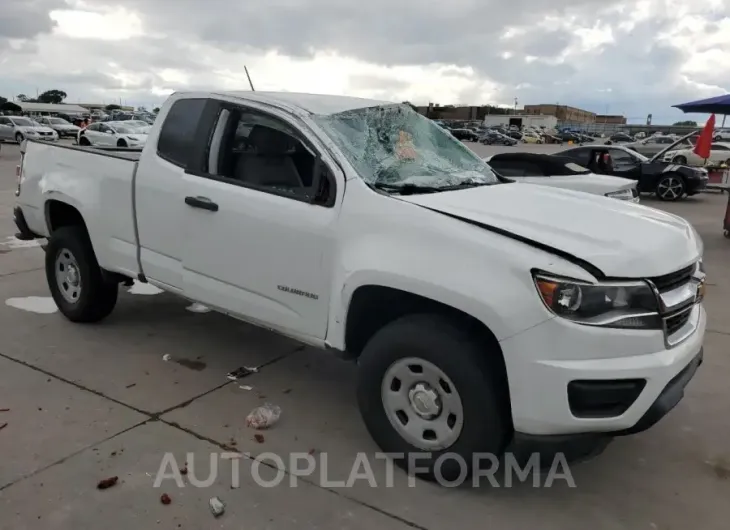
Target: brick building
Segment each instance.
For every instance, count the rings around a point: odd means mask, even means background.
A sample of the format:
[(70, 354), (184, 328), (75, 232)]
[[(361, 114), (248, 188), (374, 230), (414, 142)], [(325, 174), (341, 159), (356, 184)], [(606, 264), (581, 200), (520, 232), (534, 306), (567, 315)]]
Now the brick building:
[(596, 114), (585, 110), (563, 105), (551, 104), (538, 104), (536, 105), (524, 105), (524, 114), (537, 114), (548, 115), (556, 117), (559, 122), (584, 123), (596, 123)]
[(622, 125), (627, 124), (627, 118), (623, 116), (619, 115), (596, 115), (595, 122), (601, 124), (615, 124)]

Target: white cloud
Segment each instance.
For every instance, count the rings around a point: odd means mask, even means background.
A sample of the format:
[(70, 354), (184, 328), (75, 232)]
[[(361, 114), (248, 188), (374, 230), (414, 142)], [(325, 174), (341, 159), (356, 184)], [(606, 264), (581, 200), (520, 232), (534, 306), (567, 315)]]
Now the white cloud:
[(147, 106), (159, 104), (171, 91), (193, 88), (247, 89), (248, 83), (242, 66), (247, 64), (257, 89), (346, 94), (400, 101), (512, 105), (515, 96), (522, 104), (556, 101), (603, 112), (607, 106), (633, 117), (653, 113), (657, 122), (683, 118), (669, 107), (675, 103), (724, 93), (730, 86), (730, 0), (709, 0), (701, 4), (678, 0), (602, 0), (559, 0), (558, 5), (528, 0), (459, 0), (435, 11), (416, 0), (375, 0), (350, 6), (334, 0), (281, 0), (265, 9), (232, 0), (160, 0), (156, 2), (71, 0), (8, 0), (12, 27), (0, 19), (0, 95), (7, 97), (53, 88), (65, 89), (71, 102), (83, 100), (120, 101)]

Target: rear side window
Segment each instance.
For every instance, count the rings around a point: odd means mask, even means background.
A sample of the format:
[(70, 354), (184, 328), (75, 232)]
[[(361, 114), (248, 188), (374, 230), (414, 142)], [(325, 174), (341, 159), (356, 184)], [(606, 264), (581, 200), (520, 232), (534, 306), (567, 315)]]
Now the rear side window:
[(206, 99), (182, 99), (175, 102), (164, 119), (157, 146), (157, 152), (159, 156), (172, 163), (185, 169), (194, 143), (194, 139), (198, 124), (207, 101)]

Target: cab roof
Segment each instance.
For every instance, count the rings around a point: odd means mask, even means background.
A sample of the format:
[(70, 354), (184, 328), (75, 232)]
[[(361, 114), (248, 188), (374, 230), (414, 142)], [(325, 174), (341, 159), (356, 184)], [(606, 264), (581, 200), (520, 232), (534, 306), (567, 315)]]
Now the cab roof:
[(395, 102), (345, 96), (287, 92), (232, 91), (217, 93), (221, 95), (258, 102), (314, 115), (328, 115), (363, 108), (386, 105), (393, 105)]

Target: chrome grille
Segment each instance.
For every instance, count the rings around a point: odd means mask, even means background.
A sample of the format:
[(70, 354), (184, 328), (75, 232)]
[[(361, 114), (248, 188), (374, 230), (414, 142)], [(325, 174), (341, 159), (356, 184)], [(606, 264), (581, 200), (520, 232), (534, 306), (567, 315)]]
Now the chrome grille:
[(677, 315), (672, 316), (665, 319), (665, 323), (667, 335), (671, 336), (684, 326), (689, 320), (691, 315), (691, 311), (687, 310)]
[(690, 280), (695, 269), (696, 265), (693, 264), (678, 271), (661, 276), (652, 278), (648, 278), (654, 285), (660, 293), (672, 290), (673, 289), (682, 285)]

